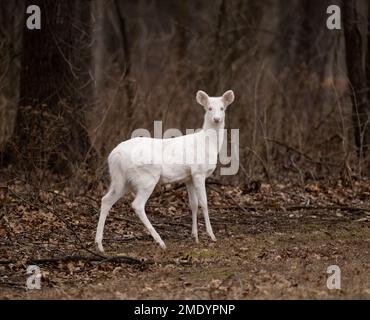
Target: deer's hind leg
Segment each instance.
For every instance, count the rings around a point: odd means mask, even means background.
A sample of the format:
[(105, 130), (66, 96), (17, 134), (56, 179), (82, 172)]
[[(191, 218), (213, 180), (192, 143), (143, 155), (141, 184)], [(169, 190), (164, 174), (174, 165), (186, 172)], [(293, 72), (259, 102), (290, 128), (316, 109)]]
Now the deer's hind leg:
[(112, 181), (110, 188), (106, 195), (102, 198), (101, 205), (100, 215), (98, 224), (97, 228), (95, 241), (97, 245), (100, 252), (105, 252), (102, 244), (103, 236), (103, 232), (105, 224), (106, 219), (110, 210), (115, 203), (123, 196), (125, 192), (125, 188), (124, 184), (120, 185), (116, 184)]
[(147, 216), (145, 211), (145, 207), (146, 203), (153, 191), (159, 179), (152, 176), (148, 174), (148, 177), (140, 177), (141, 179), (135, 183), (136, 195), (135, 199), (132, 203), (132, 207), (137, 215), (145, 226), (155, 241), (159, 244), (162, 249), (167, 249), (165, 244), (149, 220)]

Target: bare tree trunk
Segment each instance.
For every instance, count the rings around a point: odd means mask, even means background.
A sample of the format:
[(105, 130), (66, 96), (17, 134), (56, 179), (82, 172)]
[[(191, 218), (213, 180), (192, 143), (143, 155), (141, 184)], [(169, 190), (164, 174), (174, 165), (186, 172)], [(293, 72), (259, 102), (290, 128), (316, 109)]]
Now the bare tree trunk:
[(188, 21), (188, 11), (189, 9), (185, 2), (181, 1), (175, 3), (175, 16), (176, 30), (175, 37), (174, 41), (175, 41), (174, 49), (176, 65), (176, 73), (178, 78), (183, 78), (185, 69), (183, 68), (186, 55), (188, 41), (186, 28)]
[(218, 4), (217, 23), (215, 27), (214, 41), (209, 54), (210, 58), (210, 62), (208, 74), (206, 78), (209, 92), (220, 93), (225, 90), (224, 86), (233, 78), (232, 70), (232, 66), (239, 58), (248, 56), (254, 49), (258, 32), (258, 28), (262, 20), (263, 4), (257, 2), (253, 0), (244, 0), (232, 1), (220, 0)]
[(350, 91), (352, 103), (352, 109), (355, 141), (358, 152), (358, 155), (362, 161), (368, 150), (368, 145), (370, 141), (369, 119), (370, 111), (368, 87), (369, 80), (364, 67), (363, 60), (366, 50), (359, 26), (359, 17), (357, 5), (357, 1), (344, 1), (343, 14), (346, 51), (346, 59), (348, 75), (351, 87)]
[(91, 4), (89, 0), (82, 0), (78, 2), (71, 0), (58, 1), (50, 0), (27, 0), (26, 5), (36, 4), (41, 8), (42, 16), (42, 30), (28, 30), (25, 25), (23, 36), (22, 64), (20, 86), (20, 99), (15, 131), (15, 139), (8, 150), (11, 154), (12, 159), (28, 169), (37, 168), (51, 168), (59, 172), (66, 172), (72, 169), (73, 163), (83, 160), (86, 153), (90, 146), (89, 138), (85, 126), (84, 108), (88, 107), (91, 86), (89, 65), (90, 67), (90, 8)]
[(14, 123), (16, 114), (19, 91), (20, 52), (21, 44), (21, 36), (24, 17), (24, 0), (16, 0), (12, 1), (0, 1), (0, 89), (0, 152), (6, 146), (6, 142), (10, 139), (13, 132)]
[(222, 56), (224, 47), (223, 38), (222, 34), (224, 26), (226, 22), (226, 0), (220, 0), (218, 12), (218, 17), (213, 46), (211, 48), (209, 55), (210, 61), (206, 78), (207, 80), (205, 90), (214, 94), (216, 93), (219, 87), (219, 79), (222, 68), (221, 61)]
[(124, 85), (126, 93), (127, 101), (126, 112), (128, 135), (132, 131), (133, 125), (133, 118), (134, 112), (133, 105), (135, 96), (134, 95), (134, 90), (133, 83), (131, 77), (131, 56), (129, 40), (128, 36), (127, 31), (126, 21), (119, 3), (119, 0), (115, 0), (115, 8), (117, 13), (119, 29), (120, 29), (120, 35), (124, 56), (125, 71), (124, 78)]
[(104, 46), (104, 10), (105, 0), (96, 0), (94, 4), (94, 8), (95, 22), (96, 20), (94, 31), (94, 45), (93, 49), (94, 57), (94, 70), (95, 86), (94, 90), (95, 94), (95, 100), (99, 100), (99, 95), (101, 91), (103, 83), (104, 65), (104, 51), (105, 53)]
[(300, 0), (298, 1), (292, 1), (288, 9), (285, 2), (281, 0), (280, 7), (281, 16), (280, 23), (280, 36), (282, 52), (279, 62), (281, 69), (288, 66), (299, 72), (304, 67), (308, 66), (322, 78), (327, 68), (327, 63), (330, 59), (333, 53), (333, 47), (336, 40), (337, 32), (326, 29), (326, 21), (327, 17), (326, 10), (330, 4), (339, 4), (340, 0)]

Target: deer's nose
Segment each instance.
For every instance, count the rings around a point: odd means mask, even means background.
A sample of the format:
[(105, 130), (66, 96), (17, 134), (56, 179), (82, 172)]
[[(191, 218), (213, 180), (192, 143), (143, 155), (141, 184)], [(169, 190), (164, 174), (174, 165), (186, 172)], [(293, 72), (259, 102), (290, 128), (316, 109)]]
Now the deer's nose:
[(214, 117), (213, 118), (213, 119), (215, 123), (219, 123), (221, 119), (220, 117), (216, 116)]

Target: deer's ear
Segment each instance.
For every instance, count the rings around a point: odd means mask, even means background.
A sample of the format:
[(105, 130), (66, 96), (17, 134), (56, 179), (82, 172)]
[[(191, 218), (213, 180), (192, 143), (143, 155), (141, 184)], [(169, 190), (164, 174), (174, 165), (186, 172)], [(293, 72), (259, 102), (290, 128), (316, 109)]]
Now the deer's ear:
[(207, 107), (209, 102), (209, 96), (203, 91), (199, 90), (196, 95), (196, 99), (198, 103), (204, 107)]
[(232, 90), (229, 90), (225, 92), (222, 97), (222, 101), (224, 102), (225, 107), (226, 107), (233, 103), (233, 102), (235, 98), (234, 94)]

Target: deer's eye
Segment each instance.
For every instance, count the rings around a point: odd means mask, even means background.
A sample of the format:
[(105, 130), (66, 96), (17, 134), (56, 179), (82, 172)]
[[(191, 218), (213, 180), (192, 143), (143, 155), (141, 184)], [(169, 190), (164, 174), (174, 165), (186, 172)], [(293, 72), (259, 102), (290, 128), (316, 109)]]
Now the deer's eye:
[(221, 111), (224, 111), (224, 109), (225, 108), (221, 107)]
[(208, 110), (211, 111), (212, 111), (212, 107), (209, 107)]

